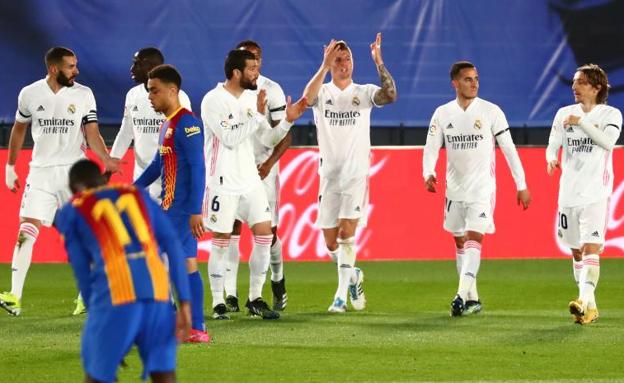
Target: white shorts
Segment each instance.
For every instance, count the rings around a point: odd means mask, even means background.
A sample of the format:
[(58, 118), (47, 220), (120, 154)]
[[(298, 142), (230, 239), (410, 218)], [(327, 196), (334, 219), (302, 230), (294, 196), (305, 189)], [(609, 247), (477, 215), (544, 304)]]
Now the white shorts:
[(603, 245), (605, 241), (604, 237), (606, 232), (608, 205), (608, 200), (602, 201), (582, 206), (558, 208), (558, 236), (562, 243), (571, 248), (576, 249), (580, 249), (581, 245), (588, 243), (599, 244)]
[(269, 205), (271, 212), (271, 226), (274, 227), (278, 226), (279, 222), (279, 193), (280, 189), (279, 176), (278, 166), (277, 165), (272, 168), (270, 172), (267, 176), (262, 182), (266, 193)]
[(231, 233), (234, 221), (238, 219), (247, 223), (249, 227), (261, 222), (270, 222), (271, 218), (271, 212), (264, 188), (259, 183), (258, 186), (246, 193), (241, 195), (222, 195), (206, 189), (203, 212), (204, 225), (213, 232), (222, 233)]
[(40, 168), (31, 168), (27, 177), (20, 207), (20, 217), (27, 218), (32, 218), (40, 220), (44, 226), (52, 226), (56, 212), (63, 204), (69, 200), (72, 194), (69, 187), (69, 171), (72, 165), (66, 165), (64, 166), (59, 166)]
[(342, 181), (338, 179), (320, 178), (319, 193), (318, 201), (319, 205), (316, 226), (322, 229), (338, 228), (339, 219), (358, 219), (358, 227), (364, 227), (367, 223), (367, 211), (369, 199), (369, 180), (368, 176)]
[[(152, 198), (160, 204), (162, 202), (161, 200), (162, 182), (160, 176), (155, 182), (148, 186), (147, 191)], [(134, 180), (138, 179), (145, 169), (146, 168), (142, 168), (135, 162), (134, 170), (133, 174)]]
[(483, 234), (490, 234), (495, 232), (495, 228), (493, 219), (494, 205), (493, 198), (491, 202), (485, 201), (472, 202), (456, 201), (452, 201), (445, 198), (444, 217), (444, 222), (443, 226), (446, 231), (451, 232), (454, 237), (463, 237), (467, 231), (477, 232)]

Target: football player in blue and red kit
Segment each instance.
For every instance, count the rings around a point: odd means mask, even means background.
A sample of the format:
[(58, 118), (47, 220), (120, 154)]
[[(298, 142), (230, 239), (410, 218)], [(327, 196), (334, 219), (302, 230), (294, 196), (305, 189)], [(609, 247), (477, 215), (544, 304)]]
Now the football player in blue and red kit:
[(199, 343), (208, 343), (210, 338), (204, 327), (203, 307), (204, 297), (203, 283), (197, 265), (197, 240), (204, 232), (202, 220), (202, 205), (205, 185), (204, 136), (202, 123), (188, 110), (182, 107), (179, 100), (179, 92), (181, 84), (181, 76), (173, 66), (165, 64), (156, 67), (149, 72), (147, 86), (151, 103), (155, 111), (165, 114), (166, 119), (161, 126), (158, 150), (152, 162), (135, 182), (138, 187), (146, 188), (160, 177), (162, 183), (161, 206), (171, 221), (183, 246), (189, 277), (191, 296), (192, 327), (188, 342)]
[[(69, 185), (74, 195), (58, 214), (57, 226), (65, 239), (65, 246), (81, 292), (88, 310), (88, 317), (84, 328), (81, 354), (87, 382), (114, 382), (120, 363), (133, 344), (137, 345), (144, 367), (143, 379), (149, 374), (154, 382), (175, 382), (176, 338), (183, 340), (188, 336), (191, 321), (189, 284), (184, 265), (184, 255), (176, 233), (160, 208), (145, 192), (131, 185), (105, 186), (105, 180), (96, 164), (88, 160), (79, 160), (69, 171)], [(176, 314), (171, 303), (171, 281), (174, 285), (179, 302), (178, 317), (176, 330)]]

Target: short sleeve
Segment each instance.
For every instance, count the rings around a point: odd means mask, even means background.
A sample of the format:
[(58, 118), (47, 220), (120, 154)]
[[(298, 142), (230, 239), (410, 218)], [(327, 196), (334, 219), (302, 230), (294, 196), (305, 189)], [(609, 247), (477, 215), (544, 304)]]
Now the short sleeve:
[(95, 98), (91, 89), (87, 88), (85, 98), (85, 106), (84, 113), (82, 121), (83, 125), (90, 123), (98, 123), (97, 114), (97, 110)]
[(29, 109), (29, 105), (28, 94), (23, 88), (18, 95), (18, 105), (15, 117), (15, 121), (22, 123), (29, 123), (32, 118), (32, 113)]

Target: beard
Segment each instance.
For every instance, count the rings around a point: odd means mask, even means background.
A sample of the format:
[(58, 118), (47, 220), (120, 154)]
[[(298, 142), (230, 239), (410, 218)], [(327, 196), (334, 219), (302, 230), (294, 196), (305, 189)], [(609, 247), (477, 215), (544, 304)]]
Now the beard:
[(74, 84), (74, 77), (70, 78), (66, 76), (61, 72), (59, 72), (56, 78), (56, 81), (63, 86), (68, 87), (72, 87)]
[(248, 90), (257, 90), (257, 84), (248, 79), (243, 78), (240, 80), (240, 84), (241, 88)]

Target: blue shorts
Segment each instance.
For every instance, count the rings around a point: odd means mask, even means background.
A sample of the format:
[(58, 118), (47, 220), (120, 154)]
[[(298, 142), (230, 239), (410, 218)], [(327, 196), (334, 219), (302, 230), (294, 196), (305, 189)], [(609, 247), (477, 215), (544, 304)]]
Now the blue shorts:
[(143, 301), (125, 305), (108, 307), (90, 307), (82, 338), (82, 350), (81, 354), (85, 371), (90, 377), (103, 382), (114, 382), (116, 378), (116, 372), (122, 360), (135, 343), (144, 366), (143, 380), (152, 372), (175, 372), (177, 341), (175, 335), (175, 313), (171, 304), (167, 302)]
[(197, 254), (198, 243), (196, 238), (192, 234), (189, 221), (191, 216), (187, 214), (179, 215), (167, 214), (178, 235), (178, 238), (181, 244), (185, 257), (186, 258), (195, 258)]

